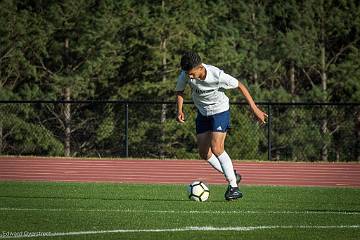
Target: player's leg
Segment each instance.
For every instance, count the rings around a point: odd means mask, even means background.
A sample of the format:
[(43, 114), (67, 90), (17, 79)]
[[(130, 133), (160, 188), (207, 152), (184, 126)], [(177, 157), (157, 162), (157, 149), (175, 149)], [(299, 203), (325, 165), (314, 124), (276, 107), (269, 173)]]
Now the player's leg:
[(231, 158), (229, 156), (225, 150), (224, 149), (224, 144), (226, 136), (226, 132), (211, 132), (211, 152), (215, 154), (219, 161), (223, 170), (223, 172), (227, 180), (232, 187), (237, 187), (237, 179), (234, 170)]
[[(231, 159), (224, 149), (224, 145), (227, 132), (230, 128), (230, 110), (213, 115), (210, 119), (211, 131), (211, 150), (218, 158), (223, 169), (224, 174), (229, 183), (233, 187), (237, 187), (237, 177), (234, 171)], [(238, 175), (238, 181), (240, 181), (240, 175)]]
[(222, 173), (222, 168), (219, 161), (215, 155), (211, 152), (211, 122), (209, 118), (209, 117), (201, 115), (200, 111), (197, 113), (196, 122), (196, 127), (197, 139), (199, 154), (202, 159), (207, 160), (210, 165), (218, 171)]
[(241, 179), (240, 175), (235, 172), (233, 167), (232, 160), (224, 149), (224, 145), (227, 131), (230, 127), (230, 111), (226, 111), (215, 115), (214, 114), (211, 120), (212, 129), (211, 140), (211, 148), (212, 152), (216, 155), (219, 160), (226, 178), (229, 183), (228, 189), (225, 193), (225, 200), (231, 200), (241, 198), (243, 194), (239, 191), (238, 184)]
[[(210, 137), (212, 142), (210, 144), (210, 148), (213, 150), (209, 150), (217, 156), (217, 159), (221, 158), (222, 159), (226, 159), (223, 161), (228, 162), (229, 160), (231, 161), (230, 157), (229, 156), (225, 150), (224, 147), (225, 137), (226, 139), (226, 132), (224, 132), (225, 134), (217, 134), (220, 132), (212, 132), (211, 135), (220, 135), (220, 137), (214, 136)], [(236, 182), (237, 186), (240, 182), (241, 180), (241, 175), (237, 173), (237, 171), (232, 167), (234, 169), (234, 173), (236, 178)], [(221, 172), (224, 173), (223, 169)], [(219, 163), (220, 165), (220, 161), (219, 159)], [(229, 165), (227, 164), (225, 163), (225, 165)]]
[(238, 182), (237, 180), (237, 175), (235, 171), (234, 170), (231, 158), (229, 156), (224, 149), (224, 144), (226, 136), (226, 132), (212, 132), (211, 137), (211, 146), (212, 152), (216, 155), (219, 160), (226, 178), (229, 183), (229, 185), (225, 193), (225, 199), (228, 200), (234, 200), (242, 197), (243, 196), (239, 189), (237, 184), (240, 182), (240, 178)]
[(212, 153), (211, 148), (211, 132), (208, 131), (203, 133), (197, 134), (197, 141), (199, 154), (201, 158), (202, 159), (207, 160), (210, 165), (215, 169), (220, 172), (223, 173), (223, 171), (220, 163), (217, 157)]
[[(224, 174), (223, 169), (217, 156), (212, 153), (211, 146), (212, 132), (206, 132), (197, 135), (197, 139), (199, 155), (201, 159), (207, 160), (208, 163), (215, 169), (219, 172)], [(236, 183), (239, 184), (241, 180), (241, 175), (239, 175), (234, 169), (234, 173), (236, 177)], [(223, 144), (222, 142), (222, 150), (223, 148), (224, 142)], [(220, 151), (223, 152), (223, 151), (224, 150)]]

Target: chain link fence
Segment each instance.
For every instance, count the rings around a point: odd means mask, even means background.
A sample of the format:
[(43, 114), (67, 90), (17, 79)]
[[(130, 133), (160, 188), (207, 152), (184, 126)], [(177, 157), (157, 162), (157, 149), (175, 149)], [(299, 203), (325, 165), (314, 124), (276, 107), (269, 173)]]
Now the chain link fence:
[[(68, 156), (79, 157), (121, 157), (144, 158), (165, 158), (198, 159), (197, 151), (195, 127), (196, 110), (192, 103), (185, 103), (186, 124), (180, 124), (175, 121), (176, 113), (176, 107), (175, 102), (94, 101), (0, 101), (0, 155)], [(260, 128), (248, 106), (243, 103), (231, 103), (231, 128), (226, 139), (225, 147), (233, 159), (243, 159), (301, 161), (360, 161), (360, 104), (319, 104), (297, 103), (259, 103), (260, 108), (269, 114), (268, 124)]]

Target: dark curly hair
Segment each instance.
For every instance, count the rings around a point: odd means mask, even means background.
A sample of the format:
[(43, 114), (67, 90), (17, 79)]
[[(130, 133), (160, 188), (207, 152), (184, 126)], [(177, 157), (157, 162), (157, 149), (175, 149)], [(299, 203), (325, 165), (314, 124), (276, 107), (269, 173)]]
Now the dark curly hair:
[(188, 71), (198, 66), (202, 63), (201, 57), (195, 52), (191, 51), (189, 51), (184, 53), (181, 59), (181, 61), (180, 65), (182, 70), (187, 71)]

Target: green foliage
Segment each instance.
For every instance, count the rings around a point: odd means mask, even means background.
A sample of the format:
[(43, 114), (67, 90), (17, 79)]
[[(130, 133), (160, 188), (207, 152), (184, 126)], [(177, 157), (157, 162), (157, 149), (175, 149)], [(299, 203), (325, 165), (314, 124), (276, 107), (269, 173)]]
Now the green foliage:
[(260, 155), (261, 153), (260, 149), (265, 140), (263, 131), (257, 124), (254, 120), (249, 111), (248, 107), (242, 107), (232, 106), (231, 117), (231, 128), (225, 143), (226, 151), (235, 159), (260, 159), (266, 157)]
[[(256, 101), (286, 102), (304, 101), (309, 102), (360, 102), (360, 36), (360, 7), (357, 0), (330, 1), (258, 1), (178, 0), (174, 1), (96, 0), (65, 1), (3, 0), (0, 6), (0, 100), (52, 100), (68, 98), (72, 99), (173, 100), (181, 53), (185, 50), (192, 49), (198, 51), (206, 63), (220, 67), (246, 84)], [(64, 105), (49, 107), (37, 111), (34, 106), (25, 106), (17, 117), (28, 130), (37, 124), (59, 142), (48, 141), (40, 137), (35, 141), (46, 152), (59, 153), (58, 142), (64, 143), (66, 126), (71, 128), (72, 154), (107, 155), (123, 155), (124, 129), (123, 111), (98, 107), (70, 105), (70, 123), (66, 123)], [(275, 130), (273, 134), (274, 154), (281, 159), (320, 159), (319, 146), (328, 148), (332, 158), (341, 159), (360, 158), (356, 154), (350, 155), (348, 150), (334, 150), (338, 144), (359, 148), (357, 139), (351, 141), (347, 136), (358, 136), (358, 109), (352, 116), (328, 110), (316, 117), (314, 112), (303, 112), (290, 109), (274, 115)], [(130, 125), (132, 130), (129, 134), (130, 152), (134, 156), (197, 158), (193, 121), (195, 116), (194, 108), (187, 109), (188, 121), (184, 126), (175, 123), (175, 105), (165, 109), (137, 109), (130, 112)], [(237, 158), (265, 158), (266, 141), (264, 131), (257, 128), (249, 112), (235, 107), (233, 111), (233, 130), (227, 140), (228, 151)], [(243, 97), (236, 91), (227, 91), (231, 101), (243, 101)], [(329, 118), (333, 119), (325, 129), (321, 129), (322, 123)], [(186, 90), (186, 100), (190, 100), (190, 92)], [(297, 139), (291, 142), (286, 134)], [(342, 126), (353, 126), (352, 131)], [(23, 138), (18, 144), (28, 141)]]
[(195, 122), (196, 116), (196, 112), (194, 108), (187, 105), (185, 105), (184, 108), (186, 120), (185, 124), (181, 124), (176, 121), (174, 117), (166, 122), (165, 127), (165, 134), (166, 138), (165, 143), (165, 148), (169, 157), (177, 158), (181, 159), (182, 158), (194, 159), (198, 158), (198, 152), (196, 142)]
[(42, 155), (57, 156), (62, 154), (63, 150), (63, 145), (49, 130), (42, 126), (32, 123), (28, 123), (15, 114), (7, 113), (5, 118), (2, 119), (0, 124), (4, 135), (5, 135), (4, 141), (12, 145), (3, 145), (1, 150), (8, 149), (7, 154), (24, 155), (30, 154), (35, 155)]
[(97, 141), (101, 141), (107, 138), (111, 137), (112, 133), (113, 135), (114, 127), (114, 116), (112, 115), (108, 116), (106, 116), (102, 121), (99, 126), (99, 127), (96, 132), (97, 132)]

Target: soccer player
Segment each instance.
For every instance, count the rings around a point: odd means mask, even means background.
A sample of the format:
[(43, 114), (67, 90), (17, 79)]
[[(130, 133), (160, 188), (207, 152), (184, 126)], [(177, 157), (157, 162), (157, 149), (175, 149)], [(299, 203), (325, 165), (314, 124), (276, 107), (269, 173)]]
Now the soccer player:
[(224, 175), (229, 184), (225, 194), (225, 200), (233, 200), (243, 197), (240, 191), (238, 185), (242, 177), (233, 169), (232, 160), (224, 149), (224, 144), (227, 131), (230, 127), (229, 98), (224, 94), (225, 90), (237, 88), (243, 94), (251, 108), (252, 111), (260, 123), (264, 125), (267, 114), (260, 110), (256, 105), (246, 87), (236, 79), (218, 68), (214, 66), (202, 63), (200, 56), (195, 52), (189, 51), (184, 54), (181, 59), (181, 72), (177, 80), (176, 90), (177, 102), (177, 121), (181, 123), (185, 123), (185, 115), (183, 111), (183, 92), (188, 82), (192, 91), (192, 98), (197, 109), (196, 128), (198, 149), (200, 157), (208, 162), (211, 166)]

